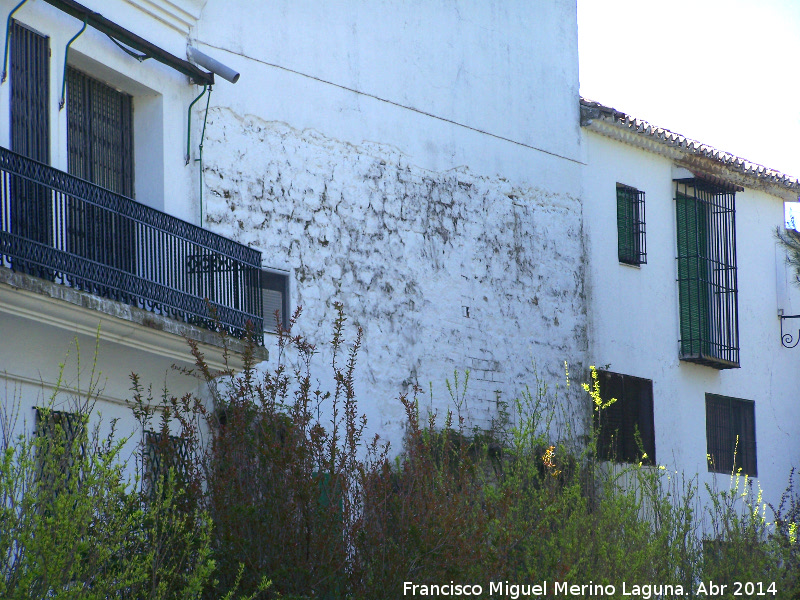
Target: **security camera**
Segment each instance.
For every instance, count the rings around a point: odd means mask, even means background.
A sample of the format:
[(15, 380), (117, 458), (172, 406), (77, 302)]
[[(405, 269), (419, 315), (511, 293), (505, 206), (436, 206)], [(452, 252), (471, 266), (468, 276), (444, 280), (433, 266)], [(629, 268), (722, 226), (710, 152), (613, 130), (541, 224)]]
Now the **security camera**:
[(191, 46), (187, 46), (187, 56), (189, 60), (232, 83), (236, 83), (240, 77), (239, 73), (228, 67), (211, 57)]

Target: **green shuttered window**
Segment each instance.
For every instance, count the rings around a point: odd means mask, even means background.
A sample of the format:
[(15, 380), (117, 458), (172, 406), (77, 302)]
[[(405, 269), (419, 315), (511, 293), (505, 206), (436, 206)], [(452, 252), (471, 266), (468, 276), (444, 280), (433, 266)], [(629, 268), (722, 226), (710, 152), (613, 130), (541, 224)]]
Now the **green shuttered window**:
[(644, 192), (618, 183), (616, 188), (617, 194), (618, 257), (619, 261), (626, 264), (637, 265), (646, 263)]
[(737, 368), (739, 364), (738, 315), (734, 191), (696, 179), (677, 180), (676, 203), (678, 276), (680, 316), (680, 360), (702, 364), (720, 369)]

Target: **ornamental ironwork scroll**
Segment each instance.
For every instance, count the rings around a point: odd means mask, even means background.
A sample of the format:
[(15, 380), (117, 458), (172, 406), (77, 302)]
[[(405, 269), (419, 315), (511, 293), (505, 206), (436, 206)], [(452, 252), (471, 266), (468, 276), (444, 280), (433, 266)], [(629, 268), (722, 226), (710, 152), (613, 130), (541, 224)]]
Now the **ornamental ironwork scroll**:
[(800, 327), (798, 327), (798, 332), (796, 336), (789, 332), (784, 332), (784, 320), (791, 319), (800, 319), (800, 315), (779, 315), (781, 327), (781, 342), (784, 347), (790, 349), (796, 347), (800, 341)]

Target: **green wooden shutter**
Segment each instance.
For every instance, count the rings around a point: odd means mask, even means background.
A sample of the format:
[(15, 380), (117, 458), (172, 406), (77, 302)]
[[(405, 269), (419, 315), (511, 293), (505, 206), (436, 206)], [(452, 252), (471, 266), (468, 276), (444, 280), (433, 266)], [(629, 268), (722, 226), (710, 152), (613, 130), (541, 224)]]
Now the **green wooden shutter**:
[(617, 215), (618, 237), (618, 257), (620, 262), (629, 263), (636, 262), (636, 222), (633, 209), (635, 204), (631, 201), (630, 192), (626, 187), (617, 185)]
[(709, 282), (707, 260), (707, 246), (708, 241), (707, 218), (704, 204), (695, 198), (679, 193), (676, 198), (678, 262), (681, 348), (681, 357), (697, 357), (710, 354), (709, 337)]
[(617, 183), (617, 189), (618, 258), (620, 262), (633, 265), (640, 265), (646, 263), (644, 220), (644, 193), (632, 187)]

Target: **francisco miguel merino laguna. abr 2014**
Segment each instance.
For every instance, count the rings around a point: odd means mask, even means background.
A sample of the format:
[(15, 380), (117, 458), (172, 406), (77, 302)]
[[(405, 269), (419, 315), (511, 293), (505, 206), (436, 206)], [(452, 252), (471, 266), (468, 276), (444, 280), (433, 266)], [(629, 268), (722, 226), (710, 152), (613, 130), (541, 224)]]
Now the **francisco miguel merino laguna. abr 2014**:
[[(471, 596), (479, 596), (483, 594), (483, 586), (476, 584), (457, 584), (452, 581), (447, 584), (417, 584), (406, 581), (404, 585), (403, 596), (443, 596), (448, 597)], [(488, 591), (490, 596), (506, 597), (515, 600), (526, 597), (539, 597), (548, 595), (549, 581), (544, 581), (538, 584), (518, 584), (507, 581), (497, 582), (489, 582)], [(591, 581), (587, 584), (572, 584), (568, 582), (554, 581), (551, 588), (554, 594), (566, 596), (614, 596), (617, 592), (617, 586), (610, 584), (595, 584)], [(644, 600), (648, 600), (654, 596), (669, 595), (685, 595), (682, 585), (658, 584), (637, 584), (629, 585), (622, 581), (621, 595), (626, 596), (635, 596)]]

